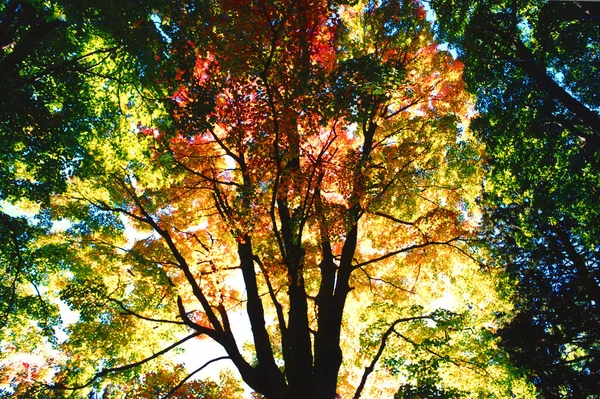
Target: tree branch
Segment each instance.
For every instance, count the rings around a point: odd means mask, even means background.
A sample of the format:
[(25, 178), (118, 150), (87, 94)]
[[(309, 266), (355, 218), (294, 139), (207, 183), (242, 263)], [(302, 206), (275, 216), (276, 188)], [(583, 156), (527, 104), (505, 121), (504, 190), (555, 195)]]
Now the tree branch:
[(109, 374), (115, 373), (131, 369), (139, 366), (159, 357), (187, 341), (200, 335), (200, 332), (195, 332), (179, 341), (158, 352), (157, 352), (150, 356), (137, 362), (117, 367), (104, 369), (96, 374), (83, 385), (69, 387), (60, 383), (52, 385), (43, 384), (49, 389), (58, 390), (77, 390), (85, 388), (93, 384), (97, 380)]
[(156, 319), (149, 317), (141, 315), (127, 308), (123, 302), (113, 298), (109, 297), (107, 299), (112, 302), (116, 303), (125, 313), (125, 315), (129, 315), (134, 316), (141, 319), (157, 323), (167, 323), (181, 325), (186, 325), (186, 323), (181, 322), (172, 320), (160, 319)]
[(392, 333), (395, 332), (395, 328), (398, 324), (403, 322), (410, 321), (428, 319), (432, 319), (432, 315), (426, 315), (422, 316), (418, 316), (402, 318), (398, 319), (392, 323), (382, 336), (380, 344), (377, 352), (369, 366), (365, 367), (365, 371), (362, 376), (361, 381), (352, 399), (359, 399), (365, 386), (367, 378), (373, 371), (376, 364), (380, 358), (387, 344), (387, 340)]
[(489, 372), (483, 367), (473, 362), (467, 360), (461, 359), (454, 359), (449, 356), (442, 355), (423, 345), (424, 344), (419, 344), (409, 338), (394, 330), (393, 333), (400, 337), (414, 346), (418, 348), (421, 348), (427, 352), (441, 359), (449, 362), (459, 367), (465, 365), (469, 368), (480, 374), (489, 375)]
[(272, 286), (270, 279), (264, 266), (262, 262), (259, 257), (255, 255), (255, 261), (259, 266), (265, 278), (268, 289), (269, 294), (274, 305), (275, 306), (278, 319), (278, 321), (282, 336), (282, 339), (286, 340), (286, 334), (287, 328), (285, 322), (285, 318), (283, 313), (283, 309), (281, 305), (277, 299), (275, 291)]
[(422, 248), (432, 245), (450, 245), (451, 243), (460, 239), (460, 236), (446, 241), (430, 241), (423, 243), (419, 244), (415, 244), (395, 251), (390, 252), (384, 255), (356, 264), (353, 268), (356, 269), (372, 263), (375, 263), (397, 255), (403, 253)]
[(167, 395), (163, 397), (164, 399), (168, 398), (173, 395), (176, 391), (184, 385), (187, 380), (188, 380), (196, 374), (201, 371), (208, 366), (213, 363), (221, 360), (232, 359), (228, 356), (222, 356), (217, 358), (216, 358), (209, 361), (204, 364), (200, 367), (189, 374), (176, 385)]

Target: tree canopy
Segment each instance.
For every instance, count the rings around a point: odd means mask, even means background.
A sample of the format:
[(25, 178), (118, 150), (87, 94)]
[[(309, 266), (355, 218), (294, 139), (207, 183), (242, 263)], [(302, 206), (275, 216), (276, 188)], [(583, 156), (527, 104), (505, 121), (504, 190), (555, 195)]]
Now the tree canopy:
[(543, 397), (577, 398), (597, 395), (599, 380), (599, 314), (598, 202), (597, 189), (600, 173), (598, 138), (600, 123), (598, 112), (598, 9), (594, 3), (584, 2), (435, 1), (432, 5), (437, 13), (440, 34), (457, 46), (465, 65), (465, 79), (470, 90), (476, 94), (481, 115), (472, 124), (473, 131), (486, 143), (490, 171), (486, 185), (487, 191), (485, 240), (491, 243), (500, 265), (505, 266), (517, 285), (514, 299), (517, 312), (513, 321), (501, 331), (502, 343), (517, 363), (531, 370), (531, 378)]
[[(597, 303), (595, 206), (592, 192), (573, 189), (582, 183), (596, 188), (598, 119), (595, 92), (570, 83), (575, 78), (593, 84), (586, 67), (560, 61), (563, 53), (593, 56), (573, 42), (577, 32), (564, 14), (540, 34), (554, 45), (539, 44), (537, 19), (554, 22), (550, 5), (482, 7), (432, 1), (440, 20), (440, 37), (461, 47), (467, 85), (463, 82), (463, 63), (440, 49), (420, 1), (238, 0), (142, 3), (32, 0), (4, 2), (1, 8), (2, 51), (0, 55), (3, 147), (1, 170), (0, 254), (6, 273), (1, 285), (0, 397), (112, 398), (145, 397), (243, 397), (240, 379), (254, 397), (323, 399), (373, 397), (480, 398), (535, 397), (534, 387), (524, 377), (527, 370), (545, 369), (533, 381), (545, 394), (547, 381), (569, 369), (557, 394), (585, 392), (593, 378), (597, 341), (591, 333), (596, 327)], [(214, 341), (223, 351), (194, 370), (185, 367), (186, 358), (201, 356), (192, 341)], [(219, 383), (195, 377), (218, 362), (228, 363), (235, 373), (223, 373)], [(499, 125), (515, 127), (498, 135)]]

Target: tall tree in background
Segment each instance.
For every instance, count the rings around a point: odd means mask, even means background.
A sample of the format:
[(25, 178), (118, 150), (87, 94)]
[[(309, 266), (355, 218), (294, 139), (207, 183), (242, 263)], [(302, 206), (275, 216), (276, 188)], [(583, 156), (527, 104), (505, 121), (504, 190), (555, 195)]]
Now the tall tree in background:
[[(54, 341), (54, 329), (60, 325), (59, 307), (44, 294), (52, 275), (65, 268), (64, 251), (67, 243), (42, 245), (38, 240), (48, 234), (53, 222), (43, 215), (31, 216), (49, 203), (51, 196), (64, 191), (71, 175), (85, 175), (90, 160), (82, 143), (93, 138), (98, 139), (117, 129), (125, 118), (142, 118), (150, 124), (152, 110), (161, 107), (159, 100), (167, 98), (169, 73), (155, 57), (166, 54), (167, 42), (151, 19), (155, 7), (164, 8), (168, 2), (152, 1), (131, 7), (122, 2), (104, 1), (25, 1), (7, 0), (0, 4), (0, 179), (0, 259), (3, 274), (0, 280), (0, 366), (2, 377), (12, 369), (3, 362), (16, 351), (34, 353), (46, 338)], [(16, 212), (9, 204), (21, 206)]]
[(488, 215), (487, 239), (492, 241), (499, 261), (508, 263), (508, 270), (518, 283), (516, 301), (518, 312), (513, 322), (500, 332), (503, 345), (520, 365), (528, 367), (541, 395), (548, 398), (583, 397), (597, 394), (600, 387), (600, 311), (599, 204), (597, 190), (600, 179), (598, 71), (599, 29), (597, 4), (590, 2), (548, 2), (492, 1), (488, 2), (442, 1), (431, 2), (438, 18), (441, 36), (457, 46), (465, 63), (465, 79), (470, 90), (476, 94), (481, 115), (472, 124), (473, 129), (486, 143), (490, 158), (491, 175), (486, 183)]
[[(353, 5), (313, 0), (297, 1), (227, 1), (159, 8), (130, 24), (131, 31), (150, 23), (163, 38), (168, 53), (143, 45), (145, 59), (157, 84), (169, 93), (171, 103), (153, 118), (134, 111), (135, 92), (108, 91), (110, 100), (125, 109), (111, 125), (97, 124), (76, 133), (84, 167), (71, 173), (38, 220), (45, 233), (33, 245), (52, 252), (54, 269), (46, 269), (42, 296), (78, 311), (78, 319), (64, 328), (64, 338), (54, 337), (52, 366), (13, 386), (30, 395), (86, 397), (90, 391), (115, 398), (131, 395), (186, 395), (175, 382), (171, 393), (164, 379), (189, 380), (178, 367), (170, 373), (158, 362), (171, 351), (201, 336), (219, 343), (247, 385), (266, 398), (357, 398), (378, 395), (476, 397), (528, 397), (529, 389), (504, 362), (491, 333), (496, 319), (493, 312), (510, 310), (493, 292), (494, 273), (480, 269), (477, 259), (486, 255), (470, 242), (477, 229), (481, 148), (466, 130), (472, 103), (461, 81), (462, 64), (437, 48), (421, 5), (412, 1), (360, 2)], [(90, 81), (90, 109), (98, 113), (96, 93), (108, 87), (103, 79)], [(195, 384), (186, 393), (197, 395), (212, 388)], [(250, 331), (235, 329), (241, 318), (247, 321)], [(102, 61), (106, 69), (119, 64)], [(156, 391), (143, 386), (150, 380)]]
[[(149, 63), (140, 48), (132, 43), (142, 44), (145, 52), (159, 53), (165, 50), (160, 32), (146, 28), (143, 33), (129, 25), (145, 14), (150, 18), (151, 8), (131, 9), (109, 2), (98, 5), (83, 1), (63, 3), (49, 2), (6, 1), (0, 7), (0, 138), (3, 144), (0, 154), (0, 200), (2, 204), (19, 202), (32, 213), (39, 203), (47, 203), (51, 195), (65, 190), (67, 178), (74, 173), (85, 170), (84, 150), (81, 145), (82, 139), (94, 129), (108, 131), (117, 123), (121, 102), (132, 108), (140, 106), (140, 95), (155, 97), (152, 88), (140, 75), (155, 75), (156, 62)], [(0, 287), (0, 327), (4, 328), (23, 307), (28, 308), (40, 319), (53, 313), (39, 301), (19, 297), (16, 286), (26, 282), (35, 285), (42, 285), (44, 272), (36, 267), (37, 256), (26, 248), (44, 230), (43, 226), (34, 227), (7, 211), (2, 210), (0, 214), (1, 254), (6, 273)]]

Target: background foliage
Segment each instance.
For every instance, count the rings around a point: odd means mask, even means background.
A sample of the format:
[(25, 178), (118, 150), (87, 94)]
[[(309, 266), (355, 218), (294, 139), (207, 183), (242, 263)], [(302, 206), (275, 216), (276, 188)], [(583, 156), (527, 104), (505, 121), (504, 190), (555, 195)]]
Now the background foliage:
[(514, 296), (516, 318), (500, 332), (503, 346), (517, 363), (531, 370), (531, 377), (542, 397), (596, 397), (599, 385), (598, 330), (599, 315), (598, 200), (599, 158), (598, 145), (600, 122), (598, 114), (597, 79), (598, 73), (598, 8), (596, 4), (585, 2), (486, 2), (436, 1), (432, 3), (438, 17), (440, 35), (455, 44), (465, 64), (465, 81), (477, 97), (481, 114), (472, 124), (473, 131), (486, 142), (489, 156), (490, 173), (486, 183), (486, 220), (485, 239), (491, 243), (500, 267), (505, 267), (517, 286)]

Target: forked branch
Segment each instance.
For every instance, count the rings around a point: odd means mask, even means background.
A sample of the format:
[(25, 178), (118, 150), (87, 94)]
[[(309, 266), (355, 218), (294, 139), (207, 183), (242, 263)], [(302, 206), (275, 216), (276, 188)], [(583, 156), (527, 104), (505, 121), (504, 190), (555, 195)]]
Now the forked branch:
[(399, 323), (410, 321), (427, 319), (431, 319), (433, 315), (425, 315), (421, 316), (417, 316), (402, 318), (398, 319), (391, 324), (382, 336), (380, 344), (377, 352), (370, 364), (366, 367), (362, 377), (359, 385), (352, 399), (359, 399), (365, 386), (368, 377), (373, 371), (375, 366), (379, 360), (383, 353), (387, 345), (387, 341), (390, 335), (395, 332), (395, 328)]

